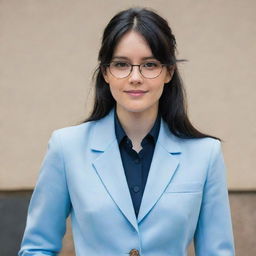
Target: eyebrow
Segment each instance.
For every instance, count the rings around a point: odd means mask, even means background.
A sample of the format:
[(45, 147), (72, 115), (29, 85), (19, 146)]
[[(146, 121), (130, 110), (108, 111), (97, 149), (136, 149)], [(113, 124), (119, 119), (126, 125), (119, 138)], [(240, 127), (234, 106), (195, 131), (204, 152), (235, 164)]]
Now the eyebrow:
[[(131, 60), (127, 57), (123, 56), (115, 56), (111, 59), (120, 59)], [(143, 57), (142, 60), (153, 59), (157, 59), (153, 56), (149, 56), (147, 57)]]

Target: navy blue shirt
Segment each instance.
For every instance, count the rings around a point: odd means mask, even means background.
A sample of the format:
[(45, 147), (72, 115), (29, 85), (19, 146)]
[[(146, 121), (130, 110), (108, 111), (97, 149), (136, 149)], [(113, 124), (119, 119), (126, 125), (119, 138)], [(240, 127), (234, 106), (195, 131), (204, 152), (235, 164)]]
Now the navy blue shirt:
[(126, 177), (127, 182), (130, 192), (136, 216), (137, 218), (146, 183), (152, 159), (159, 132), (160, 126), (160, 115), (158, 115), (156, 120), (152, 128), (148, 134), (144, 137), (141, 143), (142, 148), (139, 153), (132, 149), (132, 142), (125, 133), (115, 111), (115, 130), (116, 136), (119, 146), (122, 161)]

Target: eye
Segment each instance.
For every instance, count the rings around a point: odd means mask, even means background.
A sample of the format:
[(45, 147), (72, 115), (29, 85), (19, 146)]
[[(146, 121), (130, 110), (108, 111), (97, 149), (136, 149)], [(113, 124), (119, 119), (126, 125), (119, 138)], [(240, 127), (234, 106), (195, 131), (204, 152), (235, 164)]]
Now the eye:
[(130, 66), (130, 64), (126, 62), (116, 61), (115, 62), (111, 62), (111, 64), (110, 65), (114, 68), (120, 68), (118, 69), (129, 68)]
[(143, 64), (142, 63), (142, 67), (146, 68), (147, 69), (154, 69), (160, 67), (160, 63), (156, 62), (147, 62)]

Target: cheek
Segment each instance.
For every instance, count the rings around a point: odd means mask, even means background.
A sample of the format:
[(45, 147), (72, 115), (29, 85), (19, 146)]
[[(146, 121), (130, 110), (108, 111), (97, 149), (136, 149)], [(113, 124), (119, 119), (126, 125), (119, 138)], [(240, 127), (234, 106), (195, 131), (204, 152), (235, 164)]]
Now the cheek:
[(153, 84), (151, 88), (153, 89), (151, 90), (153, 95), (157, 98), (160, 98), (163, 92), (164, 86), (164, 82), (163, 84), (162, 80), (158, 81), (158, 82)]
[(110, 89), (110, 91), (114, 99), (117, 100), (119, 97), (120, 99), (121, 91), (121, 87), (116, 84), (114, 84), (114, 85), (110, 83), (109, 85)]

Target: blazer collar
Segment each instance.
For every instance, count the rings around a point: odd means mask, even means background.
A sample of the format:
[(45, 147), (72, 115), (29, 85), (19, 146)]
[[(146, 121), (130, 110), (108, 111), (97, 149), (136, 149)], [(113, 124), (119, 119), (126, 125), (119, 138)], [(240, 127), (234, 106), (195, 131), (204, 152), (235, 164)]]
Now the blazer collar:
[(96, 121), (93, 121), (93, 126), (92, 135), (91, 139), (90, 144), (91, 149), (97, 151), (105, 151), (114, 140), (116, 140), (114, 125), (114, 109), (112, 109), (106, 116)]
[[(106, 116), (99, 120), (95, 121), (94, 122), (93, 120), (94, 124), (90, 145), (91, 149), (97, 151), (105, 151), (106, 148), (115, 140), (116, 140), (115, 130), (114, 117), (114, 107)], [(169, 129), (167, 124), (161, 117), (161, 122), (160, 129), (158, 137), (158, 142), (170, 153), (180, 153), (181, 151), (180, 141), (182, 140), (174, 135)]]

